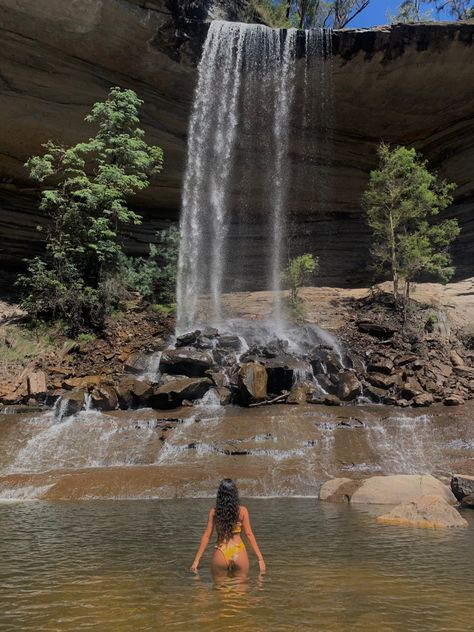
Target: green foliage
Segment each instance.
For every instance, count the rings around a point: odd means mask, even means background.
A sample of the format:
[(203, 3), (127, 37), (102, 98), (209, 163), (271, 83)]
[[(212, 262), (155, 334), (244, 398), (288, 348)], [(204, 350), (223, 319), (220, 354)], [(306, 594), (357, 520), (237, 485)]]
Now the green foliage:
[(176, 308), (176, 304), (174, 303), (170, 303), (172, 304), (165, 304), (167, 305), (159, 304), (153, 304), (152, 307), (152, 311), (157, 313), (164, 314), (169, 314), (173, 312)]
[(83, 332), (78, 335), (77, 339), (79, 343), (84, 344), (88, 344), (92, 343), (96, 340), (96, 336), (92, 333), (88, 332)]
[(474, 16), (474, 8), (472, 0), (404, 0), (398, 7), (396, 16), (390, 16), (390, 22), (399, 22), (410, 23), (424, 21), (433, 19), (433, 9), (437, 15), (447, 12), (454, 20), (467, 20)]
[(147, 300), (169, 304), (173, 303), (175, 299), (175, 291), (179, 245), (179, 229), (174, 225), (164, 230), (157, 232), (156, 236), (158, 240), (158, 244), (150, 244), (148, 257), (133, 259), (122, 255), (119, 260), (119, 264), (117, 272), (121, 283), (130, 291), (136, 291), (143, 295)]
[(343, 28), (351, 22), (353, 18), (369, 6), (371, 0), (253, 0), (255, 6), (265, 21), (271, 26), (278, 28), (287, 28), (291, 26), (302, 29), (306, 29), (318, 27), (335, 28)]
[(428, 171), (426, 162), (417, 155), (415, 150), (402, 147), (391, 148), (383, 143), (378, 148), (380, 163), (379, 169), (371, 172), (369, 186), (363, 197), (362, 201), (372, 233), (372, 254), (379, 271), (391, 270), (394, 296), (398, 301), (400, 280), (405, 283), (406, 298), (409, 299), (410, 283), (422, 273), (428, 273), (446, 283), (451, 277), (455, 269), (450, 264), (448, 248), (460, 231), (457, 220), (447, 220), (433, 225), (429, 220), (450, 204), (452, 200), (450, 193), (456, 185), (437, 180), (436, 176)]
[(434, 326), (438, 321), (438, 317), (434, 314), (430, 314), (426, 319), (424, 325), (424, 327), (425, 331), (429, 332), (433, 332), (434, 328)]
[(123, 90), (117, 87), (111, 89), (106, 101), (95, 104), (85, 120), (98, 127), (97, 135), (72, 147), (64, 147), (50, 141), (43, 145), (46, 153), (29, 159), (26, 165), (31, 177), (46, 187), (42, 190), (40, 208), (51, 219), (46, 238), (46, 256), (30, 261), (27, 274), (20, 276), (19, 283), (26, 293), (23, 305), (34, 318), (56, 319), (61, 318), (68, 321), (73, 332), (88, 326), (98, 327), (102, 324), (108, 304), (103, 284), (105, 278), (116, 265), (121, 252), (119, 236), (122, 227), (129, 224), (139, 224), (142, 217), (128, 208), (127, 199), (149, 185), (151, 177), (162, 170), (163, 154), (160, 148), (148, 145), (144, 140), (144, 132), (139, 126), (138, 108), (143, 103), (132, 90)]
[(313, 274), (318, 270), (319, 264), (319, 260), (311, 254), (307, 253), (291, 259), (282, 274), (282, 280), (284, 284), (290, 291), (290, 301), (296, 304), (298, 297), (298, 290), (304, 283), (308, 282)]

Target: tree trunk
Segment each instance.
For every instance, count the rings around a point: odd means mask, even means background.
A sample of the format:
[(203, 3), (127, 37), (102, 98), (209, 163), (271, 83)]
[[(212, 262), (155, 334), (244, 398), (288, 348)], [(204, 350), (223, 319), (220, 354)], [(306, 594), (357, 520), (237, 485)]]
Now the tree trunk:
[(399, 283), (398, 268), (396, 254), (395, 234), (394, 230), (392, 213), (390, 212), (389, 216), (390, 226), (390, 239), (391, 259), (391, 263), (393, 283), (393, 292), (396, 302), (398, 302), (399, 294)]

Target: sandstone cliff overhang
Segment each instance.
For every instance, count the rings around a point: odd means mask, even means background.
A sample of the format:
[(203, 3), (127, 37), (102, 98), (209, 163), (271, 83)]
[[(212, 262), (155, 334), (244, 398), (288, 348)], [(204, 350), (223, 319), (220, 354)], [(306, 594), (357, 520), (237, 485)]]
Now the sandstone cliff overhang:
[[(23, 165), (28, 156), (39, 152), (41, 143), (49, 139), (71, 144), (91, 133), (83, 119), (92, 103), (103, 98), (113, 84), (135, 89), (144, 100), (143, 119), (148, 141), (163, 146), (166, 161), (163, 173), (134, 203), (146, 220), (126, 237), (130, 252), (142, 253), (157, 229), (178, 218), (189, 115), (201, 47), (211, 18), (256, 19), (245, 0), (202, 2), (163, 0), (86, 0), (74, 4), (56, 0), (1, 0), (0, 30), (2, 45), (0, 64), (0, 235), (0, 269), (4, 274), (19, 268), (22, 258), (42, 249), (36, 225), (45, 220), (38, 215), (38, 188), (28, 179)], [(351, 284), (367, 278), (368, 233), (360, 211), (360, 195), (367, 182), (368, 172), (376, 165), (375, 148), (381, 138), (388, 142), (415, 145), (442, 175), (458, 183), (453, 206), (446, 215), (460, 217), (463, 232), (453, 251), (458, 277), (474, 274), (474, 51), (474, 21), (461, 23), (430, 23), (333, 32), (333, 150), (325, 172), (329, 194), (325, 212), (317, 214), (308, 207), (300, 182), (295, 182), (289, 196), (302, 234), (322, 258), (321, 283)], [(292, 147), (295, 162), (303, 160), (300, 146)]]

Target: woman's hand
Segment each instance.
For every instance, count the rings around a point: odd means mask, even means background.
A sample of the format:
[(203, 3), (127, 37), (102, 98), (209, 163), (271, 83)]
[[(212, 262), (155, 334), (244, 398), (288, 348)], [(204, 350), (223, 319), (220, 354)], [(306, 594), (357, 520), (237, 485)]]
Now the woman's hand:
[(190, 568), (191, 571), (195, 573), (199, 572), (198, 571), (198, 563), (193, 563), (191, 567)]
[(259, 569), (261, 573), (265, 573), (266, 571), (266, 565), (263, 559), (259, 559), (258, 561), (259, 565)]

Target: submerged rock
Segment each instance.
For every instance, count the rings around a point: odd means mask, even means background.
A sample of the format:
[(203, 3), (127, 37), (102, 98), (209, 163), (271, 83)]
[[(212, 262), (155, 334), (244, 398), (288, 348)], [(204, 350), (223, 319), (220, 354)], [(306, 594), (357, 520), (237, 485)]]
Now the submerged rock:
[(400, 526), (409, 526), (421, 528), (444, 528), (467, 527), (468, 523), (459, 513), (456, 509), (449, 504), (443, 497), (435, 494), (421, 496), (400, 504), (384, 515), (377, 517), (376, 521), (380, 524)]
[(241, 400), (244, 405), (265, 400), (267, 397), (267, 373), (265, 367), (260, 364), (252, 362), (248, 362), (240, 365), (238, 376), (238, 386)]

